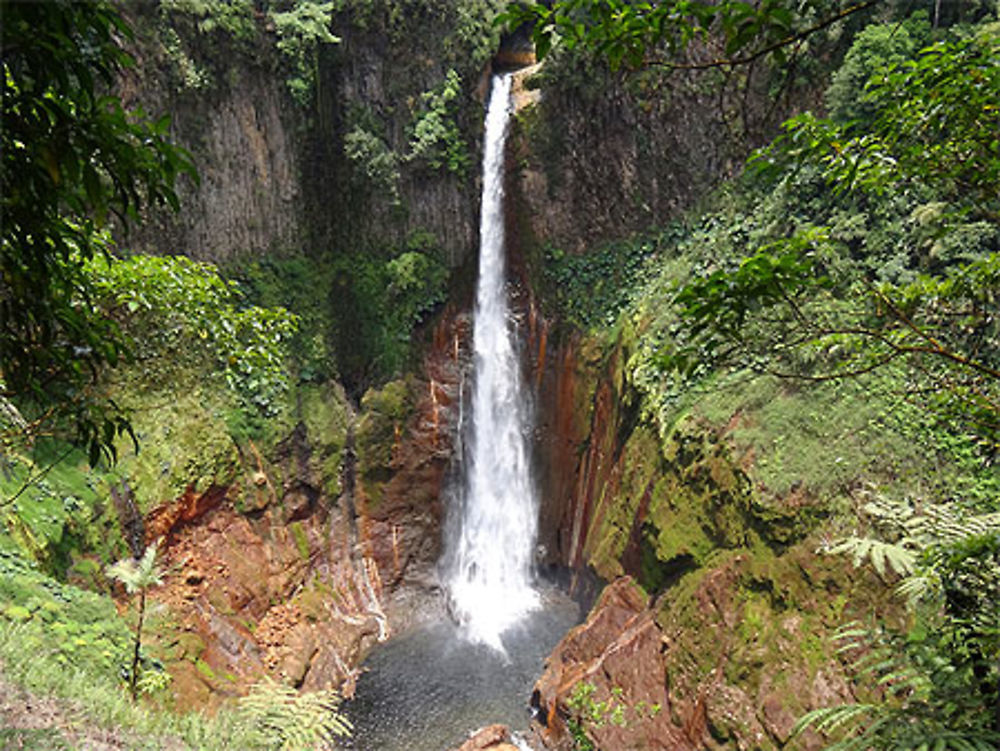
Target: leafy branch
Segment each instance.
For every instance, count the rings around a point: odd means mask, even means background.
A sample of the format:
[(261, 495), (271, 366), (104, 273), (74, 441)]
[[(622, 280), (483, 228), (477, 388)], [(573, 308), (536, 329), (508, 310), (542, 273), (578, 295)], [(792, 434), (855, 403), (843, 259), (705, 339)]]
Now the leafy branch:
[[(781, 65), (800, 53), (803, 41), (832, 25), (876, 6), (882, 0), (862, 0), (846, 7), (823, 0), (810, 0), (805, 3), (788, 3), (776, 0), (766, 2), (690, 0), (673, 0), (657, 3), (620, 0), (564, 0), (556, 3), (511, 3), (499, 20), (511, 28), (530, 23), (537, 56), (543, 59), (558, 42), (569, 48), (586, 47), (605, 57), (614, 70), (624, 65), (631, 68), (654, 67), (683, 70), (692, 70), (746, 66), (770, 55)], [(706, 61), (685, 61), (680, 58), (696, 45), (705, 45), (711, 40), (717, 41), (723, 54)]]

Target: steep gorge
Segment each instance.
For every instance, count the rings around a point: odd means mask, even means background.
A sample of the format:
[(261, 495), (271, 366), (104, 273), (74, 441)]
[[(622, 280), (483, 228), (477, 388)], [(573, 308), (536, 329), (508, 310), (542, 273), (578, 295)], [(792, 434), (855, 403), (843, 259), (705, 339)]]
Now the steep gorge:
[[(153, 596), (168, 608), (152, 649), (169, 668), (178, 705), (195, 708), (241, 693), (264, 673), (306, 690), (334, 686), (350, 695), (360, 662), (371, 647), (435, 607), (443, 519), (471, 356), (470, 295), (478, 194), (474, 170), (433, 166), (413, 154), (414, 125), (429, 92), (443, 97), (449, 69), (461, 72), (460, 93), (449, 114), (469, 154), (477, 154), (482, 94), (495, 39), (451, 40), (452, 10), (397, 19), (343, 13), (336, 21), (341, 43), (322, 49), (313, 108), (293, 103), (274, 50), (259, 41), (248, 45), (178, 18), (180, 48), (162, 44), (163, 20), (153, 5), (136, 10), (139, 68), (122, 83), (123, 98), (174, 112), (172, 130), (197, 158), (202, 184), (188, 187), (179, 216), (155, 215), (125, 241), (133, 251), (188, 254), (230, 268), (305, 256), (317, 268), (334, 268), (333, 278), (306, 277), (310, 303), (325, 314), (315, 332), (335, 365), (320, 374), (293, 372), (294, 384), (261, 434), (235, 427), (218, 395), (185, 381), (132, 395), (143, 454), (124, 452), (116, 480), (125, 479), (144, 518), (146, 541), (165, 540), (166, 585)], [(729, 173), (776, 122), (761, 98), (766, 80), (750, 80), (738, 94), (750, 115), (740, 122), (710, 75), (634, 82), (603, 74), (589, 81), (591, 62), (568, 59), (520, 74), (522, 103), (515, 140), (508, 150), (508, 228), (526, 370), (539, 411), (534, 447), (540, 472), (542, 567), (584, 601), (597, 600), (591, 616), (555, 650), (531, 700), (539, 713), (538, 740), (548, 748), (571, 748), (569, 701), (580, 683), (592, 685), (595, 699), (617, 698), (628, 720), (592, 731), (609, 748), (779, 747), (802, 710), (852, 695), (826, 635), (853, 613), (888, 611), (880, 581), (853, 573), (845, 562), (819, 557), (808, 493), (768, 493), (755, 472), (755, 457), (733, 435), (754, 412), (734, 407), (722, 420), (684, 414), (667, 430), (653, 417), (632, 366), (642, 325), (626, 321), (611, 331), (583, 332), (554, 310), (543, 267), (549, 246), (573, 255), (677, 215)], [(424, 255), (447, 269), (446, 298), (419, 309), (388, 337), (408, 347), (391, 367), (377, 360), (361, 318), (365, 263), (389, 265), (407, 253)]]
[[(539, 286), (540, 248), (553, 243), (579, 251), (687, 207), (732, 166), (747, 146), (729, 141), (727, 120), (708, 81), (687, 80), (665, 105), (658, 95), (632, 92), (622, 80), (574, 91), (565, 62), (520, 112), (520, 137), (507, 153), (515, 202), (509, 205), (513, 261), (521, 280), (521, 317), (528, 322), (531, 371), (541, 415), (537, 428), (545, 563), (552, 572), (567, 571), (572, 591), (629, 574), (655, 595), (693, 572), (703, 573), (716, 550), (741, 552), (754, 523), (749, 479), (729, 458), (724, 439), (694, 426), (670, 459), (662, 455), (655, 432), (640, 420), (641, 396), (628, 381), (628, 347), (579, 335), (543, 310), (547, 291)], [(171, 646), (190, 677), (177, 692), (197, 704), (199, 683), (227, 694), (221, 675), (252, 677), (261, 665), (306, 688), (345, 682), (364, 653), (389, 627), (406, 625), (412, 604), (393, 608), (395, 591), (408, 603), (414, 591), (433, 591), (443, 517), (442, 492), (450, 467), (469, 343), (468, 321), (450, 305), (424, 337), (422, 364), (413, 373), (368, 390), (352, 408), (337, 387), (324, 392), (340, 404), (335, 428), (300, 419), (271, 449), (241, 448), (243, 471), (213, 479), (189, 511), (177, 511), (183, 532), (169, 550), (171, 563), (196, 549), (199, 566), (183, 568), (175, 586), (182, 600), (199, 602), (195, 646)], [(219, 261), (263, 254), (277, 256), (307, 246), (321, 258), (348, 246), (377, 249), (401, 246), (414, 231), (427, 232), (458, 279), (475, 237), (469, 178), (390, 160), (401, 172), (361, 176), (344, 153), (347, 131), (377, 118), (389, 155), (406, 152), (403, 80), (418, 94), (444, 73), (429, 56), (427, 76), (400, 75), (428, 52), (391, 47), (382, 32), (345, 25), (340, 45), (324, 51), (315, 112), (302, 112), (261, 61), (215, 73), (214, 80), (227, 82), (207, 100), (198, 92), (173, 94), (176, 129), (200, 157), (203, 184), (190, 195), (183, 224), (151, 223), (156, 232), (135, 237), (136, 247), (162, 248), (163, 238), (197, 256)], [(698, 724), (692, 710), (674, 710), (671, 721)], [(750, 585), (730, 575), (730, 600)], [(250, 585), (264, 564), (273, 586)], [(664, 605), (649, 609), (651, 633), (666, 633), (651, 615), (666, 610)], [(538, 698), (555, 714), (559, 691)], [(733, 626), (740, 606), (732, 604), (721, 619)], [(689, 693), (703, 694), (702, 677), (690, 679)], [(747, 723), (755, 714), (755, 697), (744, 700)], [(206, 593), (220, 590), (229, 598), (211, 603)], [(733, 731), (712, 715), (719, 735)], [(539, 82), (520, 75), (522, 90)], [(686, 629), (698, 631), (698, 613)], [(298, 409), (316, 410), (312, 399)]]

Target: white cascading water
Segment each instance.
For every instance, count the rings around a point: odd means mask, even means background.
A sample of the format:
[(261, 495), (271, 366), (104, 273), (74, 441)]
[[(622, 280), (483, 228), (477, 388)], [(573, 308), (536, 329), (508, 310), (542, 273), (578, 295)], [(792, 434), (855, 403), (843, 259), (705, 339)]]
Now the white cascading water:
[(472, 639), (503, 651), (501, 635), (540, 603), (533, 585), (533, 558), (536, 538), (538, 506), (530, 473), (528, 439), (529, 411), (514, 341), (505, 284), (503, 205), (504, 147), (511, 112), (510, 75), (494, 75), (486, 117), (480, 233), (479, 278), (474, 322), (475, 378), (464, 493), (458, 530), (447, 578), (452, 609)]

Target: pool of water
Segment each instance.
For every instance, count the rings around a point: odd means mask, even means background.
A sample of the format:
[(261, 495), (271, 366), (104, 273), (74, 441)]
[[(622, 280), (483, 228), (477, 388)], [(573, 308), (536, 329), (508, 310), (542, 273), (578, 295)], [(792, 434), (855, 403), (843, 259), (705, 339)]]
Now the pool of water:
[(502, 635), (505, 655), (486, 645), (470, 643), (462, 634), (461, 629), (448, 619), (421, 624), (377, 647), (365, 662), (354, 699), (343, 705), (355, 728), (353, 738), (342, 747), (359, 751), (446, 751), (461, 744), (471, 732), (491, 723), (504, 723), (516, 732), (526, 730), (530, 719), (528, 704), (533, 685), (542, 671), (544, 660), (561, 638), (581, 617), (579, 606), (553, 586), (541, 592), (542, 605)]

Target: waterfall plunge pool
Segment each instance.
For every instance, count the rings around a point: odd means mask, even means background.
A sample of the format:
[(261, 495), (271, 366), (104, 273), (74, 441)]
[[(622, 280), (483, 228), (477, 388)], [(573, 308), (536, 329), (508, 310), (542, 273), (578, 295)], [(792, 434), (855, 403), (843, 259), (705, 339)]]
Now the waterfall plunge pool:
[(544, 660), (567, 631), (582, 620), (579, 605), (552, 584), (539, 585), (540, 606), (502, 634), (506, 655), (485, 644), (468, 641), (457, 624), (448, 619), (420, 624), (376, 647), (364, 663), (354, 699), (343, 705), (354, 726), (353, 738), (341, 744), (343, 748), (364, 751), (447, 751), (464, 743), (470, 733), (488, 724), (503, 723), (516, 733), (526, 732), (530, 720), (529, 701), (532, 688), (542, 671)]

